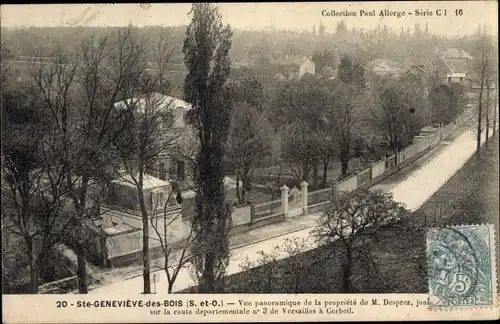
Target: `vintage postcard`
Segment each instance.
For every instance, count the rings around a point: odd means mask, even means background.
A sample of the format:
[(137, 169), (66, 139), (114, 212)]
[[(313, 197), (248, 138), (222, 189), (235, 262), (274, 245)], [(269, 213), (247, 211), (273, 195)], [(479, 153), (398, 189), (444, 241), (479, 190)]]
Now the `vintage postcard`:
[(499, 319), (499, 267), (498, 1), (454, 1), (354, 2), (65, 4), (1, 6), (2, 230), (2, 316), (4, 323), (81, 323), (373, 321)]

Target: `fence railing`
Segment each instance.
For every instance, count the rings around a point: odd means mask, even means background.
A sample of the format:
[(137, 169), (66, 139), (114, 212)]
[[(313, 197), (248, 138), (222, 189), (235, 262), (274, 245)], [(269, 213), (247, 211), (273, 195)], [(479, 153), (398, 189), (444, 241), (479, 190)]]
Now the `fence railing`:
[(368, 183), (372, 180), (371, 168), (368, 168), (358, 173), (357, 178), (357, 186), (360, 187)]
[(385, 168), (391, 168), (395, 166), (396, 166), (397, 161), (395, 160), (397, 159), (395, 154), (389, 157), (385, 160)]
[(267, 210), (274, 210), (280, 207), (282, 202), (281, 198), (280, 200), (276, 200), (268, 202), (257, 204), (256, 204), (254, 208), (254, 212), (257, 213), (257, 214)]
[(325, 202), (331, 199), (333, 192), (332, 188), (328, 188), (320, 190), (319, 190), (308, 193), (308, 197), (307, 202), (308, 206), (313, 205), (320, 203)]
[(300, 190), (299, 192), (289, 195), (289, 201), (288, 199), (289, 209), (293, 209), (302, 207), (302, 193)]

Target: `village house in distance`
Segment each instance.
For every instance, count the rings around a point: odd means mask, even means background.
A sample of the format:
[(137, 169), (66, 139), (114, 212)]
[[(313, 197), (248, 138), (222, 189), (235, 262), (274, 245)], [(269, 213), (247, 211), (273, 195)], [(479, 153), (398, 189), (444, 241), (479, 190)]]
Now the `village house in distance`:
[(286, 55), (276, 60), (275, 64), (279, 65), (281, 70), (283, 71), (283, 74), (286, 79), (299, 79), (303, 77), (307, 73), (314, 75), (315, 73), (315, 63), (311, 57), (300, 55)]
[(472, 67), (473, 57), (462, 49), (456, 48), (450, 48), (445, 51), (442, 54), (434, 63), (436, 67), (436, 72), (440, 80), (446, 83), (459, 83), (471, 87), (472, 85), (472, 80), (470, 72)]

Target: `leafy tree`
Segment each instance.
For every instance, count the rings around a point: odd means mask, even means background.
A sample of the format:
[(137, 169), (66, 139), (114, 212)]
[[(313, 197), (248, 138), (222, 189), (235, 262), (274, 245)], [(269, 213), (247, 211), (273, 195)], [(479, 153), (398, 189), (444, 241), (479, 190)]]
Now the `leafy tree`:
[(306, 267), (310, 266), (310, 260), (303, 254), (310, 248), (309, 243), (306, 238), (294, 237), (292, 238), (286, 238), (283, 244), (279, 246), (279, 250), (285, 254), (287, 263), (290, 265), (293, 281), (293, 293), (299, 293), (301, 289), (300, 290), (300, 285), (304, 277), (307, 276), (307, 269)]
[(245, 68), (242, 68), (231, 71), (231, 77), (228, 81), (228, 85), (230, 90), (232, 99), (235, 103), (235, 105), (245, 102), (247, 102), (260, 112), (262, 112), (267, 98), (262, 84), (251, 70)]
[(328, 50), (324, 50), (323, 52), (315, 51), (312, 57), (312, 58), (315, 63), (315, 67), (317, 71), (321, 71), (325, 66), (329, 66), (330, 68), (336, 64), (334, 53)]
[(322, 23), (324, 22), (320, 22), (319, 26), (318, 35), (319, 37), (323, 37), (325, 36), (326, 26)]
[(230, 64), (228, 55), (231, 45), (232, 32), (229, 26), (223, 26), (221, 16), (217, 8), (211, 4), (194, 4), (190, 13), (192, 19), (187, 29), (183, 48), (184, 62), (188, 71), (185, 81), (184, 89), (185, 99), (192, 104), (196, 119), (194, 125), (199, 141), (199, 150), (197, 154), (194, 174), (196, 186), (196, 208), (193, 224), (197, 239), (193, 245), (194, 265), (199, 284), (200, 292), (206, 293), (218, 291), (218, 285), (223, 277), (229, 260), (228, 235), (229, 220), (231, 216), (231, 208), (225, 204), (224, 171), (225, 145), (229, 131), (231, 114), (231, 97), (226, 83), (230, 72)]
[(478, 103), (476, 140), (477, 144), (476, 157), (480, 159), (481, 139), (483, 128), (483, 106), (484, 104), (483, 99), (485, 88), (489, 88), (490, 84), (487, 83), (491, 80), (494, 68), (493, 52), (494, 50), (491, 39), (486, 35), (484, 35), (476, 41), (473, 54), (474, 59), (473, 64), (473, 72), (475, 75), (475, 80), (479, 85), (479, 92)]
[(246, 277), (246, 286), (250, 293), (273, 293), (274, 285), (277, 281), (279, 270), (278, 255), (279, 257), (279, 246), (275, 246), (273, 250), (269, 253), (265, 252), (262, 250), (258, 251), (259, 259), (256, 261), (251, 261), (248, 257), (240, 264), (240, 268)]
[(444, 85), (439, 86), (434, 88), (430, 91), (429, 97), (432, 107), (434, 113), (433, 122), (440, 123), (444, 125), (448, 124), (455, 116), (454, 105), (453, 101), (454, 99), (454, 93), (448, 86)]
[[(236, 171), (236, 192), (239, 203), (242, 204), (246, 202), (246, 193), (251, 190), (251, 176), (255, 167), (267, 157), (270, 153), (270, 149), (272, 130), (270, 125), (265, 115), (260, 112), (252, 105), (247, 102), (234, 102), (237, 106), (233, 108), (231, 124), (227, 145), (227, 158), (229, 166)], [(242, 188), (238, 187), (241, 180)]]
[(322, 76), (326, 78), (330, 78), (334, 76), (334, 71), (330, 66), (326, 65), (322, 67), (319, 73)]
[(264, 66), (268, 65), (272, 62), (272, 58), (274, 57), (273, 51), (271, 45), (266, 37), (262, 37), (258, 42), (254, 43), (248, 52), (248, 58), (252, 65), (260, 66)]
[(282, 158), (292, 166), (300, 168), (300, 177), (304, 180), (308, 180), (311, 168), (314, 172), (313, 182), (316, 182), (318, 165), (323, 159), (325, 152), (324, 140), (325, 114), (326, 110), (332, 103), (332, 96), (327, 84), (321, 81), (314, 79), (303, 78), (300, 80), (287, 83), (279, 90), (276, 100), (275, 109), (273, 112), (273, 122), (281, 130), (282, 136)]
[(423, 118), (422, 113), (427, 109), (423, 109), (427, 103), (423, 100), (417, 89), (418, 85), (405, 78), (397, 79), (376, 79), (378, 83), (374, 88), (376, 101), (371, 110), (373, 127), (384, 137), (388, 147), (395, 151), (399, 151), (411, 143), (423, 125)]
[(350, 84), (354, 84), (362, 88), (365, 86), (364, 67), (360, 62), (354, 61), (347, 55), (342, 55), (338, 70), (339, 79), (345, 83)]
[(11, 53), (11, 51), (8, 45), (3, 42), (1, 43), (0, 44), (0, 65), (1, 77), (0, 81), (3, 89), (3, 87), (5, 87), (9, 80), (9, 74), (10, 70), (8, 69), (7, 64), (5, 61), (12, 58), (13, 57)]
[(264, 169), (264, 183), (266, 187), (271, 193), (271, 201), (276, 199), (276, 194), (279, 193), (279, 189), (282, 184), (282, 177), (284, 173), (285, 163), (283, 163), (281, 137), (278, 133), (274, 138), (272, 138), (269, 145), (270, 147), (270, 152), (266, 167)]
[(333, 106), (329, 113), (329, 132), (336, 141), (336, 152), (341, 163), (341, 171), (343, 177), (347, 175), (348, 168), (348, 164), (353, 152), (354, 144), (356, 140), (363, 137), (363, 131), (360, 126), (364, 118), (366, 108), (367, 96), (365, 92), (355, 85), (338, 80), (334, 85), (333, 92)]
[(337, 23), (336, 29), (336, 33), (338, 34), (342, 34), (348, 32), (347, 26), (346, 25), (344, 21), (342, 20), (341, 22)]
[(449, 85), (440, 85), (430, 90), (429, 97), (434, 115), (433, 121), (442, 123), (443, 124), (447, 124), (454, 120), (458, 115), (464, 111), (467, 99), (464, 86), (458, 83), (453, 83)]
[(344, 250), (343, 277), (342, 292), (347, 293), (352, 292), (351, 276), (353, 267), (353, 248), (356, 243), (363, 242), (363, 238), (369, 238), (375, 236), (378, 231), (385, 227), (392, 227), (401, 220), (409, 216), (409, 212), (399, 203), (393, 200), (392, 196), (379, 190), (375, 191), (370, 190), (366, 190), (361, 192), (355, 192), (343, 195), (333, 200), (319, 219), (313, 233), (319, 244), (332, 244), (338, 240), (342, 245)]
[(289, 287), (286, 287), (285, 292), (292, 293), (299, 293), (301, 290), (301, 282), (308, 276), (307, 269), (310, 265), (311, 257), (303, 254), (310, 249), (310, 243), (306, 238), (294, 237), (292, 238), (286, 238), (282, 244), (274, 246), (271, 252), (258, 251), (259, 258), (255, 261), (251, 261), (247, 258), (239, 265), (245, 277), (245, 288), (246, 292), (255, 293), (270, 293), (281, 285), (276, 285), (282, 276), (282, 267), (287, 269), (292, 281)]
[(39, 226), (36, 205), (40, 191), (40, 183), (44, 180), (42, 138), (46, 125), (42, 112), (33, 95), (34, 91), (28, 91), (30, 84), (24, 85), (18, 85), (14, 88), (8, 87), (3, 82), (2, 89), (2, 172), (5, 182), (2, 180), (2, 223), (4, 228), (20, 238), (27, 256), (27, 263), (30, 270), (30, 278), (29, 293), (38, 293), (39, 274), (42, 261), (40, 257), (41, 253), (39, 247), (44, 238), (44, 233)]

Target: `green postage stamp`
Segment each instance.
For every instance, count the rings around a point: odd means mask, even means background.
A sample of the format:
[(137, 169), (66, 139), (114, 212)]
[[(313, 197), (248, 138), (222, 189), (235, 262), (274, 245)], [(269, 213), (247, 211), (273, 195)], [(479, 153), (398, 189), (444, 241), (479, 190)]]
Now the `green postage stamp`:
[(427, 258), (429, 289), (429, 308), (453, 308), (494, 306), (496, 297), (495, 233), (493, 225), (468, 225), (429, 229), (427, 236)]

